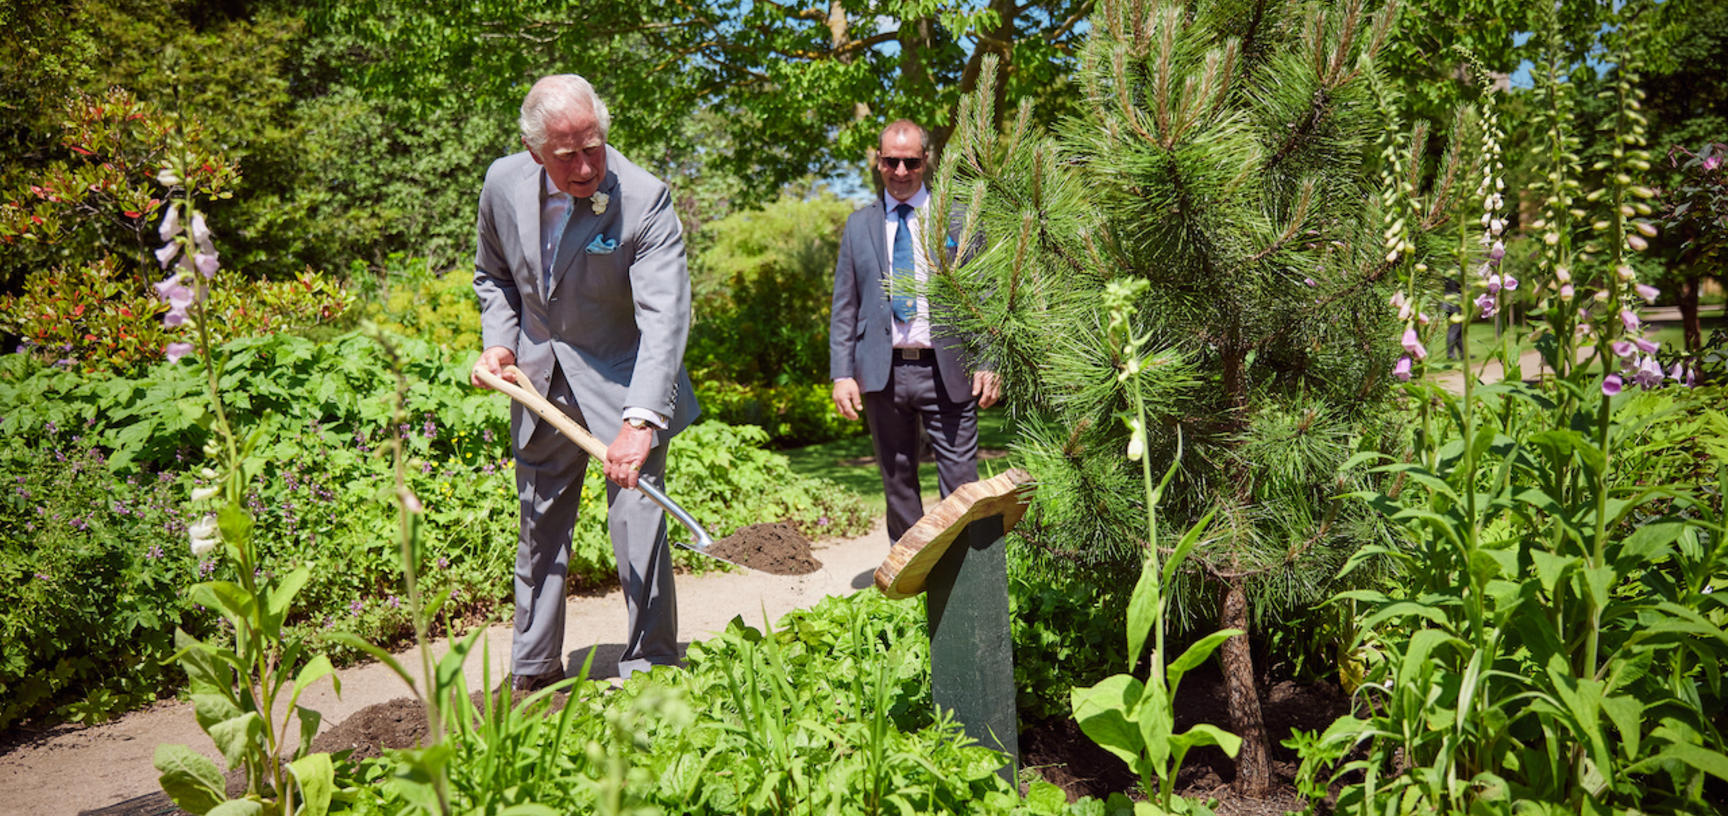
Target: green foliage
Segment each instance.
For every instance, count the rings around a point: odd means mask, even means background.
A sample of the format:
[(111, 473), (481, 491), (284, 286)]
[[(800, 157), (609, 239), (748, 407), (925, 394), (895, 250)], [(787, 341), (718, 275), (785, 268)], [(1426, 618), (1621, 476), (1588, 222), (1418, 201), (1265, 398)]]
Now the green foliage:
[(719, 379), (702, 378), (698, 387), (705, 418), (732, 425), (752, 425), (764, 430), (771, 445), (780, 448), (808, 445), (864, 434), (867, 428), (861, 423), (846, 420), (835, 411), (831, 394), (832, 386), (826, 382), (779, 385), (746, 385)]
[(412, 258), (393, 252), (387, 259), (377, 281), (378, 294), (368, 299), (364, 316), (386, 332), (420, 339), (456, 352), (478, 349), (481, 343), (479, 311), (471, 277), (456, 270), (435, 271), (430, 259)]
[(10, 475), (0, 498), (0, 643), (0, 729), (46, 716), (93, 723), (148, 703), (178, 683), (164, 663), (174, 652), (173, 629), (206, 632), (212, 617), (196, 610), (180, 589), (212, 566), (193, 557), (180, 542), (188, 519), (179, 506), (186, 488), (173, 472), (144, 472), (122, 479), (110, 478), (102, 451), (94, 447), (82, 426), (48, 426), (37, 433), (0, 438), (0, 469)]
[[(0, 442), (22, 482), (1, 509), (16, 575), (66, 575), (56, 564), (101, 560), (108, 577), (88, 580), (89, 602), (66, 598), (76, 615), (44, 616), (37, 601), (18, 600), (4, 618), (20, 649), (7, 651), (4, 675), (11, 719), (40, 716), (58, 707), (62, 716), (98, 717), (133, 706), (176, 682), (142, 654), (166, 657), (175, 625), (197, 630), (178, 598), (199, 563), (184, 553), (185, 516), (160, 491), (205, 488), (210, 480), (196, 475), (213, 419), (198, 398), (203, 372), (189, 360), (157, 364), (139, 378), (45, 366), (22, 354), (0, 358)], [(401, 643), (413, 627), (398, 581), (400, 558), (392, 537), (390, 462), (381, 452), (391, 436), (392, 377), (373, 340), (353, 333), (321, 343), (285, 334), (230, 342), (219, 354), (229, 417), (257, 429), (241, 500), (254, 521), (251, 541), (267, 574), (308, 573), (284, 630), (306, 639), (333, 628), (348, 629), (376, 642)], [(449, 595), (444, 611), (455, 621), (485, 619), (507, 594), (516, 541), (517, 497), (509, 467), (507, 402), (469, 387), (463, 377), (475, 351), (452, 352), (418, 340), (397, 339), (409, 380), (404, 433), (408, 485), (426, 507), (421, 539), (424, 591)], [(718, 538), (751, 523), (786, 519), (811, 537), (857, 534), (868, 527), (867, 503), (820, 480), (793, 475), (783, 456), (761, 449), (767, 437), (759, 429), (708, 422), (681, 433), (670, 446), (668, 491)], [(598, 468), (589, 468), (570, 566), (573, 587), (609, 585), (617, 572), (605, 522), (605, 484)], [(74, 529), (65, 509), (50, 536), (36, 510), (64, 491), (60, 508), (93, 508)], [(76, 428), (82, 478), (64, 481), (65, 466), (53, 458)], [(678, 562), (694, 570), (713, 569), (711, 560), (677, 549)], [(22, 580), (6, 585), (50, 601), (45, 584)], [(332, 646), (331, 657), (347, 660), (357, 654), (348, 646)], [(84, 696), (90, 713), (65, 707)], [(142, 501), (157, 509), (139, 516)]]
[(1101, 803), (1089, 800), (1070, 807), (1057, 788), (1037, 781), (1025, 799), (996, 773), (1002, 758), (964, 738), (954, 720), (933, 713), (928, 687), (928, 640), (919, 603), (890, 602), (869, 591), (788, 614), (775, 629), (761, 631), (736, 620), (719, 636), (690, 645), (684, 669), (636, 676), (614, 693), (597, 681), (567, 680), (569, 696), (559, 711), (546, 708), (547, 691), (512, 705), (502, 694), (487, 695), (477, 716), (469, 714), (467, 689), (456, 688), (445, 721), (453, 735), (439, 758), (409, 751), (369, 762), (360, 775), (379, 782), (356, 790), (355, 813), (425, 812), (435, 801), (426, 776), (404, 772), (434, 762), (450, 771), (451, 808), (461, 812), (729, 813), (1104, 813)]

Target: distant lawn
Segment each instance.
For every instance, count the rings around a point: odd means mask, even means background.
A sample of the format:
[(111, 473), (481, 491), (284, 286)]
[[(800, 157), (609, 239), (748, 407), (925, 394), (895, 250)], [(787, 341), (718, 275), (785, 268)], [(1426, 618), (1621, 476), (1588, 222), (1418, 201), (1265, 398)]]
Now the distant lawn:
[[(828, 479), (869, 502), (876, 512), (885, 511), (885, 502), (869, 436), (862, 433), (854, 437), (782, 451), (788, 458), (794, 473)], [(992, 458), (996, 452), (1005, 452), (1013, 438), (1014, 432), (1006, 411), (999, 406), (981, 412), (979, 417), (981, 455), (980, 476), (986, 478), (1001, 472), (1009, 466), (1005, 458)], [(920, 467), (922, 491), (928, 498), (939, 494), (934, 462), (924, 462)]]
[[(1472, 360), (1482, 360), (1491, 352), (1497, 350), (1501, 339), (1496, 337), (1494, 324), (1490, 321), (1479, 321), (1470, 323), (1467, 339)], [(1663, 351), (1670, 354), (1681, 347), (1684, 333), (1678, 316), (1668, 320), (1646, 320), (1652, 331), (1649, 336), (1663, 346)], [(1722, 305), (1700, 305), (1700, 329), (1706, 340), (1713, 329), (1728, 328), (1728, 318)], [(1445, 332), (1438, 329), (1428, 346), (1430, 363), (1446, 361)]]

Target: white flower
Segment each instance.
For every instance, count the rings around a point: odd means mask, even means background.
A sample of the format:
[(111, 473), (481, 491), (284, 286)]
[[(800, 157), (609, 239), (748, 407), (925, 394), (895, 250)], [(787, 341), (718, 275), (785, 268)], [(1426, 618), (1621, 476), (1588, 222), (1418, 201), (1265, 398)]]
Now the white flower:
[(175, 254), (178, 250), (178, 244), (172, 241), (170, 241), (155, 251), (155, 255), (162, 269), (167, 269), (173, 259)]
[(206, 254), (215, 254), (211, 240), (211, 233), (201, 212), (194, 211), (191, 223), (191, 236), (198, 247)]
[(190, 547), (193, 554), (200, 557), (212, 551), (220, 540), (220, 533), (215, 517), (212, 513), (189, 525), (187, 529), (190, 540)]
[(1131, 461), (1138, 461), (1143, 454), (1145, 443), (1144, 430), (1138, 418), (1129, 419), (1129, 424), (1131, 428), (1131, 437), (1127, 447), (1127, 458)]
[(600, 215), (604, 213), (609, 203), (610, 198), (608, 194), (597, 191), (591, 198), (591, 202), (592, 210), (595, 215)]
[(159, 171), (156, 180), (164, 186), (172, 187), (180, 183), (180, 179), (171, 168), (165, 167)]
[(179, 209), (170, 203), (159, 229), (159, 235), (162, 241), (168, 242), (182, 230), (179, 221)]
[(213, 497), (220, 492), (219, 486), (213, 485), (194, 488), (191, 493), (191, 500), (195, 502), (203, 501)]
[(219, 259), (217, 254), (201, 252), (194, 256), (192, 263), (206, 279), (213, 279), (219, 267)]

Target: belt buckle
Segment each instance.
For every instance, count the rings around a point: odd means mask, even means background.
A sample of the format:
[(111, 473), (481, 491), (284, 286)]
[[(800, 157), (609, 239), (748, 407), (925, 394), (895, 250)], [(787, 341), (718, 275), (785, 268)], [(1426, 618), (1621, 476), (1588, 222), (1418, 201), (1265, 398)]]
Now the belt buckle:
[(906, 360), (913, 361), (920, 360), (922, 349), (914, 348), (899, 348), (895, 350), (901, 359)]

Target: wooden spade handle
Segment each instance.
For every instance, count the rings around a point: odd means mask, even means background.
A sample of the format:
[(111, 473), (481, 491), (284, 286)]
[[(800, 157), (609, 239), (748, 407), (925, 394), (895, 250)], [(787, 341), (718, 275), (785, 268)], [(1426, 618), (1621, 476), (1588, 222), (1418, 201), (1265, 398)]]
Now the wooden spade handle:
[(517, 381), (512, 382), (478, 367), (474, 369), (476, 376), (493, 389), (505, 394), (521, 403), (573, 441), (592, 457), (603, 463), (606, 459), (606, 446), (525, 383), (529, 382), (527, 375), (514, 365), (505, 366), (505, 372)]
[[(527, 375), (514, 365), (504, 367), (506, 372), (517, 381), (511, 382), (478, 367), (473, 369), (476, 377), (492, 388), (518, 401), (577, 444), (593, 459), (602, 462), (606, 461), (607, 447), (533, 389), (525, 384), (529, 381)], [(690, 548), (704, 552), (712, 543), (711, 537), (691, 515), (664, 493), (645, 480), (638, 480), (637, 489), (647, 496), (688, 529), (695, 538)]]

